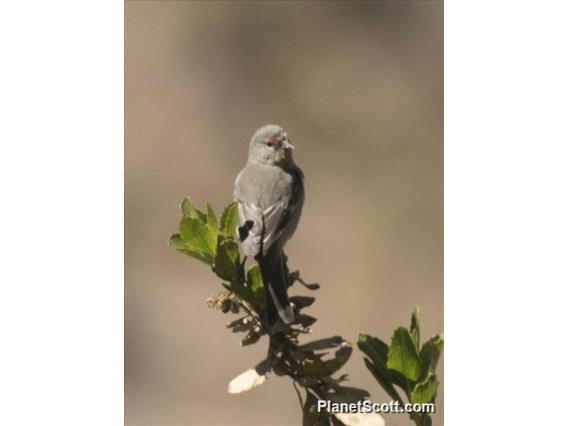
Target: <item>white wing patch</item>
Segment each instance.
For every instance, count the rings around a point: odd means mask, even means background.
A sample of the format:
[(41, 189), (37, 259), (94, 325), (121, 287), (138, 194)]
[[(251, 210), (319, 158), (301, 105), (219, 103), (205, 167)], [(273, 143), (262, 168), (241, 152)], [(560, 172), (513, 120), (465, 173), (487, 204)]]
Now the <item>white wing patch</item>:
[(256, 255), (260, 249), (261, 237), (262, 239), (262, 245), (264, 254), (269, 249), (274, 242), (278, 240), (283, 230), (281, 223), (282, 217), (286, 210), (286, 204), (282, 202), (275, 203), (262, 211), (258, 205), (251, 203), (246, 203), (238, 202), (239, 226), (244, 226), (248, 221), (252, 221), (252, 227), (249, 229), (247, 238), (254, 240), (247, 243), (256, 246)]

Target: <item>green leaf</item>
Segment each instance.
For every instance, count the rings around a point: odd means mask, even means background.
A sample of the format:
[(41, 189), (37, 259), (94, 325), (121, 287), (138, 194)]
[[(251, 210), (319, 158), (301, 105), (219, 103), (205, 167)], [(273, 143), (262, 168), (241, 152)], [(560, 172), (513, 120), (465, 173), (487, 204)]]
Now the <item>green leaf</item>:
[(390, 380), (390, 376), (388, 370), (383, 366), (378, 365), (371, 362), (368, 358), (364, 358), (364, 361), (367, 368), (372, 374), (381, 386), (393, 400), (403, 401), (402, 399), (394, 387)]
[(388, 353), (389, 349), (387, 344), (375, 337), (366, 335), (360, 335), (358, 343), (359, 348), (367, 355), (369, 356), (371, 360), (377, 368), (377, 373), (381, 375), (386, 380), (398, 385), (404, 389), (406, 389), (409, 381), (401, 374), (397, 371), (387, 369)]
[[(230, 285), (223, 284), (223, 286), (229, 290), (234, 292), (243, 300), (252, 306), (254, 310), (261, 310), (264, 305), (264, 296), (261, 277), (260, 280), (254, 271), (248, 270), (246, 282), (242, 282), (244, 281), (241, 275), (242, 271), (239, 257), (238, 256), (238, 245), (233, 240), (221, 237), (218, 238), (223, 241), (223, 245), (228, 244), (230, 248), (230, 258), (237, 259), (235, 262), (235, 279), (230, 280)], [(221, 263), (219, 268), (224, 268)], [(214, 269), (216, 273), (218, 272)]]
[(358, 340), (357, 344), (360, 350), (370, 357), (373, 363), (385, 365), (386, 370), (386, 365), (388, 353), (388, 345), (379, 339), (375, 337), (368, 335), (364, 334), (360, 334)]
[(251, 291), (256, 292), (260, 289), (264, 287), (263, 282), (262, 275), (259, 266), (255, 264), (247, 272), (247, 286)]
[(210, 227), (216, 231), (218, 230), (217, 218), (213, 208), (211, 204), (208, 201), (207, 206), (207, 223)]
[(375, 368), (375, 371), (371, 371), (384, 389), (388, 392), (393, 392), (390, 388), (394, 384), (400, 386), (406, 393), (408, 389), (408, 379), (403, 376), (400, 372), (393, 370), (389, 370), (387, 367), (388, 353), (389, 349), (387, 344), (375, 337), (367, 335), (361, 334), (360, 335), (357, 343), (361, 351), (370, 357), (370, 361)]
[(207, 216), (202, 212), (196, 208), (189, 197), (185, 197), (182, 201), (181, 206), (182, 213), (184, 218), (191, 218), (198, 219), (202, 222), (207, 223)]
[(375, 337), (363, 334), (360, 334), (357, 342), (359, 349), (367, 355), (370, 359), (365, 358), (364, 360), (368, 369), (383, 388), (394, 400), (402, 400), (392, 384), (394, 383), (400, 386), (404, 389), (407, 385), (407, 381), (396, 372), (388, 369), (386, 365), (388, 356), (388, 345), (379, 339)]
[(182, 251), (187, 249), (185, 241), (181, 238), (180, 234), (172, 234), (169, 238), (168, 242), (170, 247), (174, 248), (174, 249)]
[(225, 240), (219, 244), (213, 270), (219, 277), (228, 282), (237, 282), (239, 278), (240, 257), (237, 244), (230, 240)]
[(391, 376), (391, 382), (396, 385), (398, 386), (404, 391), (408, 398), (410, 398), (410, 388), (412, 384), (404, 375), (397, 371), (389, 369), (390, 370), (388, 370)]
[(213, 263), (216, 253), (217, 238), (212, 229), (198, 219), (194, 218), (185, 218), (181, 221), (180, 228), (180, 235), (186, 243), (187, 248), (192, 251), (199, 253), (205, 256), (211, 264)]
[(210, 229), (214, 237), (215, 241), (219, 242), (218, 241), (218, 237), (219, 233), (217, 225), (217, 219), (214, 211), (210, 203), (207, 203), (207, 215), (206, 222), (207, 220), (207, 225)]
[(414, 382), (418, 380), (422, 373), (422, 363), (409, 331), (403, 327), (399, 327), (395, 332), (392, 338), (391, 345), (389, 349), (387, 363), (388, 368), (399, 372), (405, 377), (411, 381)]
[(178, 251), (188, 255), (209, 265), (211, 265), (211, 258), (207, 255), (197, 252), (188, 249), (186, 243), (183, 239), (179, 234), (174, 234), (170, 236), (169, 243), (170, 246)]
[(238, 270), (240, 262), (238, 246), (233, 240), (222, 240), (220, 237), (217, 252), (213, 269), (218, 276), (223, 279), (230, 282), (234, 282), (238, 280)]
[(260, 306), (264, 306), (264, 289), (262, 275), (259, 266), (255, 263), (247, 272), (247, 277), (246, 281), (247, 287), (251, 292), (255, 300)]
[(436, 397), (439, 382), (435, 374), (430, 373), (427, 377), (423, 382), (417, 384), (412, 391), (411, 400), (412, 404), (417, 403), (421, 404), (434, 402)]
[(439, 359), (444, 345), (444, 341), (442, 335), (436, 335), (428, 340), (423, 346), (420, 352), (420, 356), (424, 364), (429, 367), (433, 371), (435, 371)]
[(220, 233), (228, 237), (234, 237), (236, 231), (238, 220), (238, 211), (236, 202), (233, 202), (227, 206), (223, 212), (220, 219), (220, 228), (219, 226)]
[(419, 308), (420, 307), (416, 306), (412, 314), (411, 318), (410, 333), (415, 345), (417, 349), (417, 351), (420, 346), (420, 329), (418, 317), (419, 315)]

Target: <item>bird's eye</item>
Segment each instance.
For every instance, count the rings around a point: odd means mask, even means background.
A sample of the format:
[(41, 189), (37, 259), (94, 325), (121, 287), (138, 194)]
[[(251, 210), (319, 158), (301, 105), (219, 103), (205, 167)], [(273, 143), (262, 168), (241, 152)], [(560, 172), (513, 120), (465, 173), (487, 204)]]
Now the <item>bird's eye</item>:
[(266, 144), (268, 147), (272, 147), (274, 146), (274, 142), (272, 141), (267, 141)]

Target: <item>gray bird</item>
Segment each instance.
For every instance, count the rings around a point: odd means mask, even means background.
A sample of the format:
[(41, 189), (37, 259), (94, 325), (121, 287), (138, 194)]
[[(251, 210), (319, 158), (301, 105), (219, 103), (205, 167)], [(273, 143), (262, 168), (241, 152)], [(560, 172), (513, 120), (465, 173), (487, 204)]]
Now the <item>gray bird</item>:
[(294, 313), (289, 304), (283, 258), (283, 248), (296, 230), (301, 214), (304, 201), (303, 173), (293, 160), (292, 151), (294, 147), (283, 129), (276, 125), (266, 125), (257, 130), (250, 141), (247, 164), (236, 178), (234, 196), (238, 204), (239, 225), (238, 230), (241, 249), (245, 256), (251, 256), (258, 262), (265, 286), (266, 304), (266, 321), (272, 327), (281, 318), (284, 323), (289, 324), (294, 321)]

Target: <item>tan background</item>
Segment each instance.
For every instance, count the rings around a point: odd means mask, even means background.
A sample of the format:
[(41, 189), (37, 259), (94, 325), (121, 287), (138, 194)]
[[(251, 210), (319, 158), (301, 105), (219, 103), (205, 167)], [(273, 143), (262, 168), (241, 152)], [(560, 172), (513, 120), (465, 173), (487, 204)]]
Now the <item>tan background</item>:
[[(407, 325), (414, 304), (421, 306), (424, 337), (443, 330), (443, 8), (440, 2), (300, 3), (146, 2), (126, 2), (125, 90), (126, 144), (126, 254), (125, 359), (126, 423), (130, 425), (300, 425), (299, 405), (289, 380), (272, 376), (262, 387), (240, 396), (225, 393), (228, 380), (264, 357), (266, 341), (241, 350), (238, 338), (223, 327), (230, 317), (207, 309), (204, 300), (221, 289), (218, 279), (203, 265), (166, 247), (167, 236), (177, 228), (181, 196), (190, 195), (201, 206), (209, 199), (218, 211), (231, 200), (233, 180), (245, 161), (248, 140), (256, 128), (269, 122), (284, 125), (296, 146), (296, 159), (306, 174), (307, 200), (299, 229), (287, 249), (291, 267), (300, 269), (305, 279), (322, 283), (310, 313), (318, 318), (313, 338), (339, 334), (354, 342), (360, 330), (388, 340), (396, 326)], [(368, 389), (378, 403), (390, 400), (364, 367), (359, 350), (345, 367), (353, 385)], [(407, 415), (388, 415), (388, 425), (410, 425)], [(439, 394), (435, 424), (443, 424), (443, 385)]]

